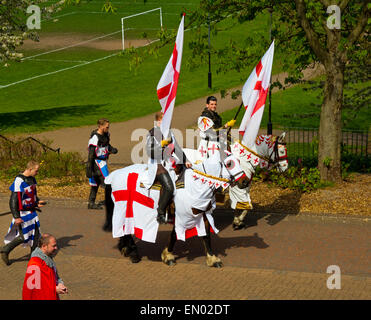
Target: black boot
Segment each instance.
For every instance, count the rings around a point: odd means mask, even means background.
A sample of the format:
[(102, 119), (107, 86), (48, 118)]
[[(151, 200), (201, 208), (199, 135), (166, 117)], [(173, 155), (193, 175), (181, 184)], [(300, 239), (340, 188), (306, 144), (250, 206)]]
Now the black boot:
[(92, 186), (90, 191), (88, 203), (88, 209), (96, 209), (100, 210), (103, 209), (103, 206), (99, 204), (96, 204), (95, 201), (98, 190), (98, 186)]
[(23, 236), (20, 235), (14, 239), (9, 243), (2, 247), (0, 251), (1, 253), (1, 258), (6, 265), (10, 265), (9, 255), (12, 250), (24, 242), (24, 240)]
[(92, 209), (103, 210), (103, 206), (99, 204), (97, 204), (93, 202), (89, 202), (88, 205), (88, 209)]
[(158, 175), (157, 175), (156, 179), (160, 182), (162, 186), (157, 210), (158, 212), (157, 221), (161, 224), (167, 223), (166, 222), (166, 209), (170, 202), (173, 196), (174, 190), (174, 186), (172, 181), (168, 172), (164, 173), (162, 173)]

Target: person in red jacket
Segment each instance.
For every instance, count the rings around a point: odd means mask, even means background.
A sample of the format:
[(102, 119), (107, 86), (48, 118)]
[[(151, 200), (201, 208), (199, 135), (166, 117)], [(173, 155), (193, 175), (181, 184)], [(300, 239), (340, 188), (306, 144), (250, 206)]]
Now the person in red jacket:
[(22, 300), (59, 300), (59, 294), (67, 294), (68, 291), (60, 277), (59, 277), (53, 257), (57, 254), (58, 249), (56, 239), (55, 237), (49, 234), (43, 234), (40, 238), (38, 247), (34, 250), (28, 263), (22, 291)]

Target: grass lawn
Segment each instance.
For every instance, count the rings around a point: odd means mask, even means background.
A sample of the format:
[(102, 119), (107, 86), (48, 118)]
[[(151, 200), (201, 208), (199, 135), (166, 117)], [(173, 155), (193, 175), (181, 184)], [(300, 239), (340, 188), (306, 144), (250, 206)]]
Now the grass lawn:
[[(197, 9), (199, 0), (187, 0), (183, 2), (151, 0), (145, 3), (139, 0), (121, 1), (113, 1), (117, 9), (117, 14), (105, 14), (100, 11), (105, 0), (98, 1), (94, 0), (79, 6), (71, 6), (55, 14), (55, 20), (43, 20), (41, 26), (41, 47), (30, 46), (24, 53), (26, 57), (40, 55), (20, 62), (12, 62), (8, 68), (0, 67), (0, 134), (30, 133), (61, 128), (95, 124), (98, 117), (107, 117), (113, 122), (124, 121), (161, 110), (157, 98), (156, 87), (173, 49), (173, 42), (161, 49), (158, 56), (146, 56), (138, 69), (129, 70), (129, 56), (120, 54), (121, 49), (108, 46), (104, 49), (86, 45), (73, 46), (80, 42), (110, 34), (110, 36), (88, 43), (101, 45), (101, 41), (121, 42), (121, 17), (161, 7), (163, 14), (163, 24), (165, 28), (177, 30), (180, 20), (180, 11), (192, 12)], [(240, 73), (233, 71), (223, 74), (217, 74), (213, 65), (213, 87), (210, 91), (207, 86), (208, 63), (196, 69), (189, 67), (189, 61), (191, 52), (188, 46), (194, 30), (187, 30), (184, 36), (184, 44), (183, 57), (176, 101), (177, 105), (226, 89), (235, 87), (245, 82), (257, 61), (253, 61)], [(319, 110), (311, 104), (318, 101), (318, 92), (304, 92), (302, 87), (298, 86), (272, 95), (272, 118), (274, 125), (310, 127), (318, 126)], [(233, 24), (230, 19), (224, 22), (222, 26), (229, 27), (212, 37), (212, 46), (221, 48), (232, 39), (236, 41), (243, 41), (247, 32), (254, 35), (263, 32), (268, 36), (268, 16), (262, 14), (251, 23)], [(127, 33), (128, 37), (135, 37), (142, 33), (144, 27), (151, 28), (159, 26), (158, 13), (150, 13), (127, 23), (127, 28), (136, 23), (137, 28), (133, 34)], [(370, 121), (367, 111), (360, 111), (359, 118), (347, 125), (368, 128)], [(273, 69), (274, 74), (282, 71), (280, 63), (286, 54), (276, 48)], [(223, 114), (224, 119), (233, 118), (235, 109)], [(267, 107), (262, 122), (262, 127), (267, 125)], [(53, 42), (48, 46), (43, 39)], [(58, 50), (66, 46), (74, 47)]]
[[(113, 122), (124, 121), (157, 111), (161, 108), (157, 98), (156, 87), (173, 49), (173, 43), (161, 49), (157, 58), (153, 56), (146, 57), (138, 69), (134, 71), (129, 69), (129, 56), (120, 54), (120, 50), (100, 50), (84, 46), (80, 46), (48, 53), (17, 63), (13, 61), (8, 68), (0, 67), (0, 132), (7, 134), (36, 132), (65, 127), (83, 126), (96, 123), (96, 119), (105, 116)], [(171, 1), (150, 1), (146, 3), (132, 1), (121, 4), (115, 2), (119, 13), (115, 14), (99, 14), (103, 1), (95, 1), (79, 6), (72, 6), (56, 14), (58, 21), (54, 22), (50, 20), (42, 23), (41, 37), (80, 36), (83, 42), (87, 39), (121, 30), (120, 18), (137, 12), (141, 12), (162, 6), (163, 20), (165, 28), (177, 30), (180, 20), (180, 12), (185, 9), (189, 12), (197, 8), (198, 1), (188, 0), (178, 4)], [(222, 89), (235, 87), (245, 81), (256, 61), (252, 61), (245, 73), (230, 72), (226, 74), (213, 74), (213, 87), (210, 91), (207, 86), (208, 65), (193, 70), (187, 64), (191, 53), (188, 46), (193, 30), (185, 31), (185, 38), (181, 71), (176, 102), (177, 105), (218, 91)], [(267, 17), (262, 15), (253, 23), (231, 25), (226, 31), (222, 31), (212, 38), (212, 44), (217, 47), (223, 46), (230, 39), (243, 40), (246, 31), (257, 32), (267, 27)], [(62, 47), (55, 44), (54, 48), (46, 48), (42, 49), (32, 48), (24, 52), (27, 57)], [(108, 39), (121, 41), (120, 31)], [(225, 25), (231, 24), (228, 20)]]
[[(320, 109), (317, 105), (321, 105), (320, 90), (304, 90), (305, 86), (303, 85), (298, 85), (291, 88), (273, 93), (272, 98), (271, 117), (273, 125), (273, 128), (282, 127), (293, 127), (318, 128), (320, 119)], [(357, 114), (355, 118), (353, 118), (353, 113), (349, 110), (343, 110), (343, 120), (346, 120), (346, 124), (343, 129), (365, 130), (369, 130), (371, 122), (371, 118), (370, 114), (366, 108), (362, 108)], [(234, 108), (221, 114), (224, 120), (231, 119), (235, 116), (238, 108)], [(266, 128), (268, 121), (268, 97), (261, 124), (261, 128)], [(243, 110), (239, 113), (235, 127), (239, 126), (244, 114)]]

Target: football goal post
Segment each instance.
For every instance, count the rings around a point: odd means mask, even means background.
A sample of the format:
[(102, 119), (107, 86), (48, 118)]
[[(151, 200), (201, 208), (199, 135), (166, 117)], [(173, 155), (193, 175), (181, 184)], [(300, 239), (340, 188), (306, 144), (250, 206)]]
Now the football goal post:
[[(158, 30), (162, 29), (162, 9), (161, 7), (153, 9), (143, 12), (142, 12), (121, 18), (122, 36), (122, 50), (125, 50), (125, 37), (127, 37), (127, 34), (128, 30), (147, 30), (145, 31), (152, 30)], [(154, 20), (152, 17), (153, 14), (157, 12), (158, 11), (160, 23), (160, 28), (156, 27), (156, 28), (151, 27), (151, 24), (153, 27)], [(139, 18), (134, 18), (143, 15), (148, 15), (145, 20), (144, 17)], [(131, 24), (128, 22), (132, 21), (132, 23)], [(148, 22), (148, 25), (145, 24)], [(157, 22), (156, 25), (158, 26)], [(126, 25), (126, 30), (125, 28)]]

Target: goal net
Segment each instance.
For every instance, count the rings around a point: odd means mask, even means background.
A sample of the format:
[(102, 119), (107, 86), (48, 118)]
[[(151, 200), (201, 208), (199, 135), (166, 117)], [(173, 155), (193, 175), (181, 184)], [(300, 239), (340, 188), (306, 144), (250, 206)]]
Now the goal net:
[(139, 13), (131, 15), (121, 18), (122, 38), (122, 50), (134, 46), (134, 47), (147, 45), (156, 39), (158, 33), (162, 28), (162, 11), (161, 7)]

